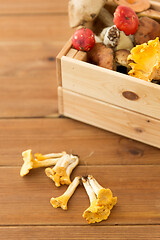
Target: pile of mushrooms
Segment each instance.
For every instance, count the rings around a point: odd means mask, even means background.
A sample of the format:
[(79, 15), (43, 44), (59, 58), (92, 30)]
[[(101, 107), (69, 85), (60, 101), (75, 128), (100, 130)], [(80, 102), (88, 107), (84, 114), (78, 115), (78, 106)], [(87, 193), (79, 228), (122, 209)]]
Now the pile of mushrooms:
[(78, 165), (79, 161), (78, 157), (71, 154), (67, 154), (66, 152), (58, 153), (53, 153), (42, 155), (44, 154), (37, 153), (33, 155), (30, 149), (23, 152), (22, 155), (24, 163), (23, 164), (20, 171), (20, 175), (23, 177), (29, 173), (31, 169), (35, 168), (44, 167), (48, 167), (54, 165), (56, 165), (52, 168), (45, 168), (46, 175), (50, 178), (55, 182), (55, 186), (58, 187), (65, 184), (69, 185), (67, 189), (61, 196), (57, 197), (52, 197), (50, 200), (51, 205), (55, 208), (61, 207), (63, 210), (67, 210), (67, 205), (69, 200), (73, 194), (80, 183), (82, 183), (88, 195), (90, 202), (90, 207), (85, 210), (83, 214), (83, 218), (85, 218), (89, 223), (102, 222), (100, 221), (105, 220), (110, 216), (110, 212), (113, 207), (117, 202), (117, 197), (113, 197), (112, 191), (108, 188), (103, 188), (96, 180), (93, 176), (89, 175), (85, 177), (76, 176), (71, 183), (70, 176), (74, 168)]
[[(116, 71), (119, 71), (123, 73), (127, 73), (131, 70), (131, 66), (128, 61), (131, 49), (138, 45), (145, 43), (151, 40), (155, 40), (158, 36), (160, 39), (160, 12), (153, 9), (151, 4), (149, 0), (84, 0), (69, 0), (68, 8), (69, 12), (69, 17), (70, 27), (75, 28), (79, 26), (83, 27), (87, 27), (93, 30), (95, 37), (96, 43), (93, 49), (87, 53), (89, 62), (108, 69)], [(113, 16), (115, 9), (120, 5), (127, 6), (134, 10), (139, 18), (139, 25), (137, 30), (135, 34), (127, 36), (124, 32), (119, 30), (113, 23)], [(159, 68), (157, 71), (156, 79), (160, 80)], [(146, 81), (150, 81), (153, 79), (149, 79)]]

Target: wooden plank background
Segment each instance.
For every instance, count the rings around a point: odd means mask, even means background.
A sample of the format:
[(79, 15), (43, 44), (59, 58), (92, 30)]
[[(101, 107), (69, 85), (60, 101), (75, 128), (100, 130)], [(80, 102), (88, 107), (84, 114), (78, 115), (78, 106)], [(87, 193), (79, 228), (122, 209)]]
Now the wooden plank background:
[(50, 115), (57, 114), (57, 84), (55, 70), (55, 60), (56, 56), (64, 44), (70, 37), (73, 31), (69, 27), (67, 12), (67, 1), (40, 1), (18, 1), (9, 0), (5, 2), (0, 1), (0, 50), (1, 54), (0, 63), (0, 84), (1, 88), (0, 101), (0, 118), (7, 117), (42, 117)]
[[(133, 240), (138, 239), (153, 240), (160, 239), (160, 194), (159, 190), (160, 180), (160, 150), (118, 135), (66, 118), (58, 118), (57, 107), (57, 85), (56, 80), (55, 57), (74, 31), (69, 28), (67, 12), (67, 0), (33, 0), (0, 0), (0, 50), (1, 54), (0, 63), (0, 164), (0, 240), (21, 240), (34, 239), (38, 240), (61, 239), (100, 239)], [(60, 209), (53, 209), (49, 202), (51, 197), (58, 196), (64, 192), (67, 186), (56, 188), (53, 182), (47, 178), (44, 172), (44, 168), (32, 170), (29, 175), (23, 178), (19, 174), (22, 162), (21, 152), (29, 148), (33, 149), (33, 153), (38, 152), (46, 153), (66, 151), (80, 156), (80, 164), (73, 172), (72, 177), (79, 175), (93, 174), (98, 181), (105, 187), (110, 187), (115, 195), (118, 196), (118, 202), (109, 219), (98, 224), (89, 226), (82, 216), (83, 211), (89, 206), (88, 198), (82, 186), (80, 185), (68, 204), (68, 212)]]

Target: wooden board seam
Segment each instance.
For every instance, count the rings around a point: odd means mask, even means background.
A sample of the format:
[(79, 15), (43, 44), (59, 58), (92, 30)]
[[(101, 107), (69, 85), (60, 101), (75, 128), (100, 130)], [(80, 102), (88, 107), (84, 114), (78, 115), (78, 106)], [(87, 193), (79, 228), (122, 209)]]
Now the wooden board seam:
[(96, 98), (93, 98), (83, 94), (80, 94), (71, 90), (65, 89), (67, 88), (62, 87), (62, 91), (64, 90), (70, 92), (74, 94), (77, 94), (83, 97), (86, 97), (92, 100), (98, 101), (98, 102), (102, 103), (106, 104), (104, 103), (111, 105), (111, 106), (121, 108), (123, 111), (123, 109), (127, 111), (132, 112), (136, 114), (139, 114), (145, 117), (147, 117), (154, 120), (159, 121), (160, 121), (158, 118), (152, 117), (148, 115), (141, 113), (136, 112), (136, 111), (125, 108), (114, 104), (110, 104), (112, 103), (102, 101)]

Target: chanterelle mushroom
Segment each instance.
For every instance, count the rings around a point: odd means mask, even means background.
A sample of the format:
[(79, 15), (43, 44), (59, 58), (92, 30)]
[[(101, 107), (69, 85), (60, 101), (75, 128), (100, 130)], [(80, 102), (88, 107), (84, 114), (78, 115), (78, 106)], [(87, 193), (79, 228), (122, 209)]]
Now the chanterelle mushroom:
[(65, 152), (59, 153), (53, 153), (44, 155), (40, 154), (35, 154), (35, 157), (38, 157), (36, 158), (34, 158), (32, 154), (32, 149), (31, 151), (30, 149), (25, 151), (22, 153), (23, 161), (24, 159), (24, 164), (22, 166), (20, 173), (21, 176), (24, 176), (28, 174), (30, 170), (34, 168), (45, 167), (51, 166), (56, 164), (58, 160), (66, 154)]
[(92, 177), (94, 176), (89, 176), (86, 178), (82, 177), (82, 181), (86, 191), (89, 197), (90, 203), (90, 207), (85, 210), (83, 214), (83, 216), (88, 222), (89, 223), (101, 222), (102, 220), (106, 220), (110, 214), (110, 211), (117, 201), (117, 198), (113, 198), (112, 193), (110, 190), (111, 189), (105, 189), (99, 185), (97, 181)]
[(56, 165), (52, 168), (46, 168), (45, 171), (46, 175), (55, 182), (55, 184), (58, 188), (62, 183), (62, 185), (66, 184), (69, 185), (71, 183), (70, 176), (74, 168), (78, 165), (79, 161), (79, 158), (76, 156), (71, 155), (67, 154), (64, 155), (64, 156), (57, 161)]
[(88, 175), (88, 179), (89, 183), (94, 191), (96, 195), (97, 199), (97, 205), (101, 206), (103, 205), (107, 206), (108, 210), (109, 209), (110, 211), (117, 202), (117, 197), (113, 197), (112, 191), (108, 188), (105, 188), (100, 185), (92, 175)]
[(71, 197), (76, 189), (80, 182), (80, 177), (78, 176), (79, 177), (75, 177), (75, 178), (72, 182), (67, 189), (64, 194), (59, 197), (55, 198), (52, 197), (50, 201), (50, 202), (54, 208), (56, 208), (60, 207), (64, 210), (67, 210), (67, 205), (68, 201)]
[(138, 45), (131, 50), (131, 54), (128, 56), (128, 60), (132, 62), (129, 64), (132, 69), (133, 70), (130, 70), (128, 74), (131, 76), (139, 78), (150, 82), (152, 79), (157, 80), (159, 80), (160, 78), (160, 45), (159, 38), (154, 39), (156, 40), (151, 40), (146, 43), (139, 45)]

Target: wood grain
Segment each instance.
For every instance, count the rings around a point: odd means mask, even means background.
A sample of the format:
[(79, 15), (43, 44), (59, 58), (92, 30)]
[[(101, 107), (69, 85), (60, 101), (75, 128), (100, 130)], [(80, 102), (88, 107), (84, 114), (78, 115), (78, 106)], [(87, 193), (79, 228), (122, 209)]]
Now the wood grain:
[[(0, 210), (0, 225), (15, 225), (24, 224), (35, 225), (39, 224), (44, 225), (88, 225), (86, 221), (82, 217), (82, 213), (89, 205), (89, 201), (87, 196), (83, 187), (79, 186), (68, 205), (68, 211), (64, 211), (61, 209), (54, 209), (49, 202), (51, 197), (56, 197), (61, 195), (66, 190), (66, 185), (59, 188), (55, 187), (54, 183), (48, 178), (46, 176), (43, 169), (36, 169), (31, 171), (29, 175), (23, 178), (19, 176), (20, 167), (0, 167)], [(73, 179), (75, 176), (80, 175), (92, 174), (99, 182), (102, 186), (111, 188), (114, 195), (118, 196), (118, 202), (116, 206), (113, 210), (108, 220), (97, 225), (117, 225), (125, 224), (129, 225), (144, 224), (160, 224), (160, 202), (159, 204), (160, 194), (159, 188), (160, 182), (160, 166), (78, 166), (74, 171), (71, 177)]]
[[(65, 56), (71, 48), (72, 44), (72, 41), (71, 36), (70, 38), (65, 44), (61, 50), (58, 54), (56, 58), (56, 70), (57, 80), (58, 86), (62, 86), (62, 77), (61, 64), (61, 60), (62, 56)], [(60, 110), (59, 111), (60, 113)]]
[(57, 112), (57, 89), (56, 72), (55, 59), (57, 54), (61, 47), (61, 44), (56, 43), (52, 42), (33, 42), (29, 43), (25, 42), (18, 43), (0, 43), (1, 60), (0, 61), (0, 84), (1, 88), (0, 101), (0, 117), (37, 117), (49, 115)]
[(30, 0), (5, 0), (5, 4), (3, 0), (0, 0), (0, 14), (22, 14), (49, 13), (67, 13), (67, 9), (68, 1), (66, 0), (60, 0), (62, 1), (57, 0), (51, 1), (53, 0), (45, 0), (47, 1), (39, 0), (34, 1)]
[(22, 162), (21, 152), (25, 150), (31, 148), (33, 153), (38, 152), (45, 153), (66, 151), (70, 153), (78, 154), (80, 158), (80, 165), (113, 165), (135, 165), (160, 164), (160, 150), (156, 148), (149, 146), (103, 130), (75, 121), (68, 119), (4, 119), (0, 119), (0, 166), (21, 166)]
[[(56, 77), (55, 58), (65, 42), (70, 37), (72, 29), (71, 31), (69, 28), (67, 20), (67, 16), (57, 16), (53, 15), (41, 16), (32, 15), (28, 16), (5, 16), (1, 17), (0, 26), (0, 49), (1, 53), (0, 66), (0, 83), (1, 87), (0, 102), (0, 117), (37, 117), (51, 115), (57, 113), (57, 84)], [(57, 25), (57, 21), (60, 23)]]
[(90, 227), (86, 226), (45, 226), (25, 226), (19, 227), (0, 227), (1, 240), (8, 240), (9, 238), (13, 240), (21, 239), (26, 240), (30, 239), (43, 240), (72, 239), (95, 240), (99, 239), (104, 240), (108, 239), (113, 240), (129, 240), (127, 239), (133, 240), (137, 239), (142, 240), (155, 240), (159, 239), (160, 233), (160, 226), (107, 226), (107, 228), (104, 226), (94, 226)]
[(5, 16), (1, 16), (0, 19), (0, 42), (3, 41), (8, 42), (8, 41), (12, 42), (16, 41), (17, 43), (22, 41), (27, 42), (33, 41), (47, 43), (45, 42), (51, 41), (58, 42), (62, 44), (63, 45), (71, 36), (73, 32), (73, 30), (69, 28), (68, 16), (66, 15), (57, 15), (52, 14), (48, 15), (33, 15)]
[[(92, 98), (88, 97), (66, 90), (62, 88), (63, 94), (63, 103), (64, 115), (72, 118), (101, 128), (137, 140), (160, 148), (159, 138), (160, 136), (160, 121), (142, 114), (141, 114), (121, 108), (117, 106), (111, 105), (111, 104), (96, 100)], [(73, 104), (74, 101), (74, 106)]]
[[(100, 100), (104, 102), (109, 103), (143, 114), (159, 119), (160, 119), (160, 106), (159, 108), (160, 100), (159, 96), (160, 94), (160, 86), (155, 84), (150, 83), (110, 70), (93, 65), (82, 61), (78, 61), (74, 59), (63, 56), (61, 61), (62, 75), (62, 85), (65, 89), (96, 99)], [(131, 100), (126, 99), (122, 94), (127, 91), (131, 92), (137, 96), (137, 99)]]

